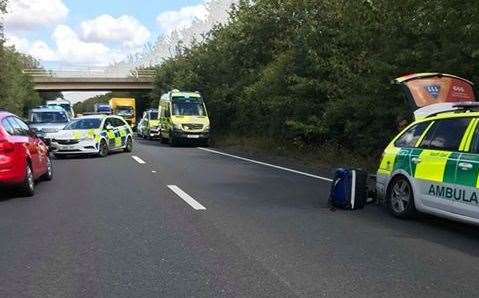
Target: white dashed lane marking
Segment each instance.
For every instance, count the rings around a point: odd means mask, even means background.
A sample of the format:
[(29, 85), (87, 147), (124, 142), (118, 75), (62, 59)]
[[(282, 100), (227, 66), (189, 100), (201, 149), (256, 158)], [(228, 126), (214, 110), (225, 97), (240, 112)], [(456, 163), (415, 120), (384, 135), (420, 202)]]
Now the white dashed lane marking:
[(146, 162), (142, 160), (142, 159), (137, 156), (132, 156), (133, 159), (140, 164), (146, 164)]
[(187, 203), (194, 209), (197, 210), (206, 210), (206, 208), (194, 199), (189, 195), (179, 188), (178, 186), (174, 185), (168, 185), (168, 188), (172, 191)]

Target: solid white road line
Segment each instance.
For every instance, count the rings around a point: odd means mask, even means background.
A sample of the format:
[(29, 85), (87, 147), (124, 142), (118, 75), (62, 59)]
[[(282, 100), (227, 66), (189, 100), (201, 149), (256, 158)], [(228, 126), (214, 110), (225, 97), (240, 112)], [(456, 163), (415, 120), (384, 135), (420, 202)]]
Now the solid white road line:
[(259, 161), (241, 157), (226, 153), (206, 148), (198, 147), (198, 149), (209, 152), (229, 157), (261, 165), (271, 167), (277, 169), (294, 173), (325, 181), (330, 182), (334, 181), (333, 180), (329, 178), (315, 175), (308, 173), (295, 170), (275, 165)]
[(190, 196), (178, 187), (179, 186), (173, 185), (168, 185), (168, 188), (181, 198), (193, 208), (193, 209), (198, 210), (206, 210), (206, 208)]
[(132, 156), (132, 158), (140, 164), (146, 164), (146, 162), (142, 160), (142, 159), (137, 156)]

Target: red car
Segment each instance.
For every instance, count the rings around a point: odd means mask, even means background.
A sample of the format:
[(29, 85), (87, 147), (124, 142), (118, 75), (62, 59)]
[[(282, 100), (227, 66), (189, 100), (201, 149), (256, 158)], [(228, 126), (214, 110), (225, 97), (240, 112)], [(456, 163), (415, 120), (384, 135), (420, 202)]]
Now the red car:
[(52, 166), (47, 146), (31, 131), (26, 123), (16, 116), (7, 112), (0, 111), (0, 187), (11, 186), (19, 187), (23, 194), (27, 196), (33, 196), (34, 193), (35, 181), (40, 179), (47, 180), (52, 180)]

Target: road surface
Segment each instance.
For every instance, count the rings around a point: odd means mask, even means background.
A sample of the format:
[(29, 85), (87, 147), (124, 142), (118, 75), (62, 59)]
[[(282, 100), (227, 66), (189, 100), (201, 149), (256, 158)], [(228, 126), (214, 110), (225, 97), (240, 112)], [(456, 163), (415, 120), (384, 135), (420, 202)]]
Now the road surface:
[(170, 148), (157, 142), (138, 140), (133, 154), (114, 154), (106, 158), (81, 158), (54, 160), (55, 176), (53, 181), (38, 184), (35, 198), (14, 198), (7, 194), (0, 201), (0, 297), (289, 297), (405, 297), (424, 296), (447, 297), (477, 297), (479, 274), (479, 236), (475, 227), (426, 216), (414, 221), (403, 221), (392, 218), (378, 206), (371, 206), (356, 212), (331, 211), (326, 207), (330, 184), (327, 180), (195, 148)]

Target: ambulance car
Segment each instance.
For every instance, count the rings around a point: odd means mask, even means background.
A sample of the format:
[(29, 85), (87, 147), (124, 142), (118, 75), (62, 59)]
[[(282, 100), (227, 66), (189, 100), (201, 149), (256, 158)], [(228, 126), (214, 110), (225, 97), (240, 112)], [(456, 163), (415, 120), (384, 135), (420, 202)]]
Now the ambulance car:
[(410, 217), (418, 211), (465, 222), (479, 224), (479, 105), (476, 101), (476, 95), (472, 83), (462, 78), (443, 74), (419, 74), (400, 78), (395, 81), (404, 87), (416, 108), (416, 120), (394, 138), (385, 150), (377, 174), (377, 191), (380, 198), (384, 198), (388, 208), (393, 215), (403, 218)]

